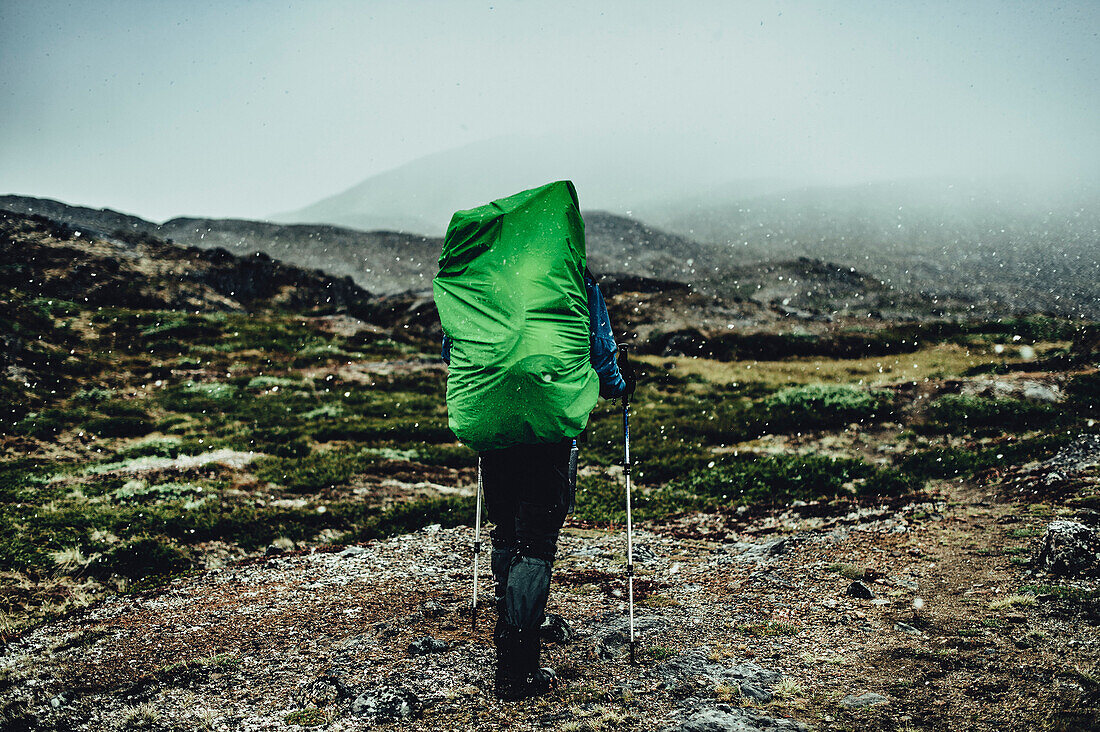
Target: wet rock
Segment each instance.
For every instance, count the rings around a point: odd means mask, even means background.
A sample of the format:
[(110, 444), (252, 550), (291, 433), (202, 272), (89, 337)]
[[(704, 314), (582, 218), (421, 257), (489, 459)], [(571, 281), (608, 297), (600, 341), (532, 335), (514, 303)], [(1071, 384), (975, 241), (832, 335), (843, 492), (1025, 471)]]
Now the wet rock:
[(343, 681), (336, 676), (326, 675), (317, 678), (307, 684), (299, 694), (299, 700), (302, 707), (311, 706), (323, 707), (334, 703), (341, 699), (352, 696), (350, 691)]
[(918, 636), (922, 635), (922, 631), (912, 625), (899, 621), (894, 624), (895, 630), (911, 635)]
[(792, 720), (777, 719), (746, 709), (736, 708), (725, 705), (720, 705), (713, 708), (691, 712), (683, 721), (663, 728), (662, 732), (752, 732), (791, 731), (805, 731), (809, 728)]
[(409, 644), (408, 650), (410, 655), (423, 655), (442, 652), (450, 649), (450, 644), (446, 641), (433, 638), (430, 636), (425, 636)]
[(854, 581), (846, 588), (846, 595), (859, 599), (874, 599), (874, 595), (871, 589), (863, 583), (859, 581)]
[(436, 618), (441, 617), (446, 614), (446, 610), (442, 604), (434, 600), (428, 600), (420, 604), (420, 610), (424, 617), (431, 618)]
[(572, 552), (572, 556), (591, 558), (610, 558), (613, 554), (606, 549), (599, 546), (591, 545), (584, 545)]
[(773, 558), (787, 553), (791, 547), (791, 540), (787, 538), (779, 538), (768, 542), (760, 543), (739, 542), (732, 547), (739, 552), (734, 559), (739, 562), (764, 562)]
[(765, 703), (771, 701), (773, 697), (770, 687), (782, 680), (781, 674), (750, 662), (741, 663), (730, 666), (724, 666), (709, 659), (708, 649), (700, 648), (685, 653), (680, 656), (658, 664), (652, 673), (663, 680), (667, 686), (676, 687), (701, 679), (713, 686), (718, 684), (737, 685), (741, 690), (742, 695)]
[(966, 395), (973, 395), (991, 398), (1009, 398), (1022, 399), (1047, 403), (1057, 403), (1064, 400), (1065, 396), (1061, 389), (1056, 385), (1032, 379), (998, 379), (980, 379), (961, 385), (960, 393)]
[(763, 703), (767, 703), (773, 700), (774, 696), (770, 690), (747, 683), (741, 683), (739, 686), (741, 696)]
[(350, 710), (353, 715), (366, 717), (376, 723), (387, 723), (415, 719), (423, 709), (422, 701), (410, 690), (403, 687), (391, 687), (362, 693), (352, 701)]
[(1100, 464), (1100, 434), (1091, 434), (1087, 433), (1080, 435), (1072, 442), (1061, 449), (1056, 455), (1040, 464), (1040, 469), (1070, 473), (1077, 473)]
[(547, 643), (569, 644), (575, 639), (576, 633), (563, 617), (559, 614), (547, 613), (543, 623), (540, 628), (540, 636)]
[(877, 693), (869, 692), (857, 696), (855, 695), (849, 695), (845, 697), (839, 702), (841, 706), (848, 708), (857, 708), (880, 705), (889, 703), (889, 698)]
[[(598, 655), (604, 659), (612, 658), (625, 652), (629, 644), (629, 622), (627, 616), (615, 614), (598, 625), (595, 632), (596, 647)], [(640, 616), (635, 618), (635, 640), (640, 640), (667, 629), (669, 625), (668, 621), (658, 616)]]
[(338, 647), (338, 651), (350, 651), (376, 645), (377, 641), (375, 635), (368, 633), (363, 633), (350, 636), (341, 641)]
[(1050, 524), (1031, 557), (1032, 565), (1036, 568), (1054, 575), (1071, 576), (1085, 573), (1100, 567), (1100, 538), (1096, 531), (1080, 523), (1066, 520), (1056, 520)]

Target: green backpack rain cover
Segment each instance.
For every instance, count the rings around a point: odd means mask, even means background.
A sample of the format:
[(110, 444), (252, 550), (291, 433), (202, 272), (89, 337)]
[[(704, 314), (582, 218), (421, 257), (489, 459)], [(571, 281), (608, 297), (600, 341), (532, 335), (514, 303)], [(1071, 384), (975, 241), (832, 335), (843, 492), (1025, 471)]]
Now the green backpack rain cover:
[(598, 378), (590, 364), (589, 315), (583, 276), (586, 260), (584, 225), (573, 183), (561, 180), (472, 209), (455, 213), (447, 230), (433, 287), (440, 321), (451, 343), (447, 398), (449, 426), (461, 442), (477, 451), (573, 438), (583, 430), (598, 398)]

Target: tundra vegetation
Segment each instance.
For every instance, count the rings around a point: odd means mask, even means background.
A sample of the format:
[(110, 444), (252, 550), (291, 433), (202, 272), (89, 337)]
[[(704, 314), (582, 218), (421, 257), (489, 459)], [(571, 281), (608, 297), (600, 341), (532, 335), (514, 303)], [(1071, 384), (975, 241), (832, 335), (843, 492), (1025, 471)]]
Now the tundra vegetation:
[[(473, 504), (465, 496), (417, 491), (418, 483), (470, 488), (476, 455), (454, 441), (446, 422), (445, 379), (434, 342), (336, 335), (317, 327), (319, 312), (201, 313), (88, 306), (11, 291), (0, 327), (28, 343), (37, 378), (60, 388), (18, 391), (9, 379), (3, 384), (13, 402), (3, 424), (5, 453), (0, 464), (0, 596), (9, 632), (92, 600), (106, 589), (123, 591), (273, 546), (304, 547), (364, 540), (435, 523), (450, 525), (471, 521)], [(1056, 340), (1027, 339), (1040, 361), (1066, 355), (1069, 323), (1009, 321), (922, 334), (919, 348), (896, 356), (843, 359), (804, 355), (796, 338), (772, 361), (718, 361), (688, 357), (641, 356), (642, 381), (633, 403), (637, 518), (654, 522), (688, 512), (769, 511), (797, 501), (840, 505), (903, 500), (940, 481), (1008, 467), (1051, 454), (1100, 413), (1100, 376), (1086, 369), (1069, 377), (1062, 404), (952, 393), (943, 384), (967, 373), (1011, 368), (1018, 359), (993, 347), (1022, 333), (1057, 336)], [(584, 443), (576, 521), (605, 524), (624, 520), (621, 462), (621, 415), (616, 403), (603, 402), (593, 415)], [(894, 337), (889, 331), (867, 333), (868, 340)]]
[[(138, 593), (185, 574), (252, 557), (368, 541), (432, 525), (472, 524), (477, 456), (456, 442), (446, 423), (446, 370), (439, 359), (434, 313), (416, 294), (390, 300), (376, 323), (352, 319), (340, 305), (255, 305), (251, 309), (154, 307), (144, 303), (106, 304), (42, 295), (32, 264), (16, 259), (0, 264), (0, 361), (6, 368), (0, 392), (0, 643), (17, 638), (36, 625), (91, 605), (110, 593)], [(974, 598), (986, 615), (964, 627), (950, 628), (952, 645), (916, 660), (942, 666), (990, 632), (1004, 633), (1037, 605), (1056, 604), (1077, 620), (1096, 617), (1096, 589), (1023, 573), (1033, 544), (1050, 518), (1100, 508), (1095, 478), (1039, 483), (1021, 480), (1023, 466), (1054, 457), (1100, 421), (1100, 374), (1096, 367), (1096, 324), (1045, 316), (966, 320), (936, 317), (901, 323), (845, 316), (803, 333), (777, 318), (771, 335), (731, 332), (709, 344), (650, 331), (636, 339), (641, 383), (631, 403), (636, 521), (674, 536), (713, 537), (787, 517), (808, 522), (886, 508), (917, 524), (976, 484), (990, 491), (1027, 522), (1000, 531), (998, 545), (960, 545), (960, 553), (1001, 559), (1018, 581), (1004, 596)], [(584, 434), (574, 530), (620, 527), (625, 519), (620, 404), (601, 401)], [(731, 624), (738, 642), (798, 640), (806, 628), (787, 619), (761, 617)], [(638, 314), (639, 293), (623, 288), (607, 292), (614, 323), (661, 323), (662, 311)], [(846, 558), (829, 565), (828, 575), (846, 584), (880, 579), (877, 568)], [(640, 576), (637, 600), (648, 609), (677, 605), (667, 587)], [(614, 728), (618, 713), (588, 705), (573, 722), (576, 728)], [(563, 592), (593, 593), (610, 578), (562, 575)], [(324, 712), (307, 707), (287, 713), (288, 723), (325, 724)], [(802, 658), (807, 667), (854, 664), (847, 656), (814, 653)], [(1075, 682), (1095, 694), (1095, 668), (1066, 669)], [(1031, 629), (1012, 640), (1020, 649), (1044, 643), (1042, 630)], [(775, 695), (794, 704), (805, 691), (793, 677)], [(915, 602), (900, 631), (921, 633), (920, 605)], [(135, 705), (130, 725), (155, 724), (154, 710)], [(654, 664), (678, 651), (654, 644), (642, 656)], [(230, 666), (235, 661), (211, 654), (201, 668)], [(163, 676), (195, 669), (165, 667)]]

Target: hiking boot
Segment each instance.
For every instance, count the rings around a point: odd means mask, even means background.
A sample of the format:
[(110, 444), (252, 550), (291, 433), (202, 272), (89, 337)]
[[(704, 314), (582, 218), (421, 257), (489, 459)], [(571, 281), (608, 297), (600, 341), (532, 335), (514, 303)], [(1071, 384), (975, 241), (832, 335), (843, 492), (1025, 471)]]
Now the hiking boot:
[(499, 699), (511, 701), (523, 699), (548, 693), (556, 688), (556, 676), (552, 669), (538, 667), (540, 644), (538, 629), (527, 630), (502, 622), (494, 633), (494, 640), (497, 650), (497, 662), (494, 679), (494, 693)]

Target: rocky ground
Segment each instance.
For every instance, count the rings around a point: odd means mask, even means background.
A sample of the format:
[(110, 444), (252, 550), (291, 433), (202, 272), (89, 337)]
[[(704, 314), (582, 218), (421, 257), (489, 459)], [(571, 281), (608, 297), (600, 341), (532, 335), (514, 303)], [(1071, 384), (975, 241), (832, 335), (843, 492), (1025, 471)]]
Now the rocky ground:
[[(550, 609), (568, 624), (547, 626), (546, 661), (558, 670), (563, 684), (555, 695), (527, 702), (500, 703), (491, 694), (493, 653), (489, 612), (472, 630), (469, 615), (471, 528), (428, 529), (368, 544), (271, 555), (176, 579), (162, 589), (112, 596), (89, 609), (35, 629), (8, 643), (0, 656), (0, 686), (5, 729), (155, 730), (410, 729), (716, 730), (859, 729), (1089, 729), (1100, 721), (1096, 667), (1100, 649), (1095, 553), (1074, 569), (1076, 578), (1051, 585), (1047, 525), (1090, 517), (1011, 501), (1000, 483), (942, 482), (925, 503), (809, 520), (795, 511), (743, 521), (697, 514), (637, 530), (637, 664), (628, 663), (622, 531), (570, 524), (562, 537)], [(1095, 466), (1095, 437), (1084, 438), (1032, 471), (1086, 473)], [(483, 571), (482, 596), (492, 591)]]

